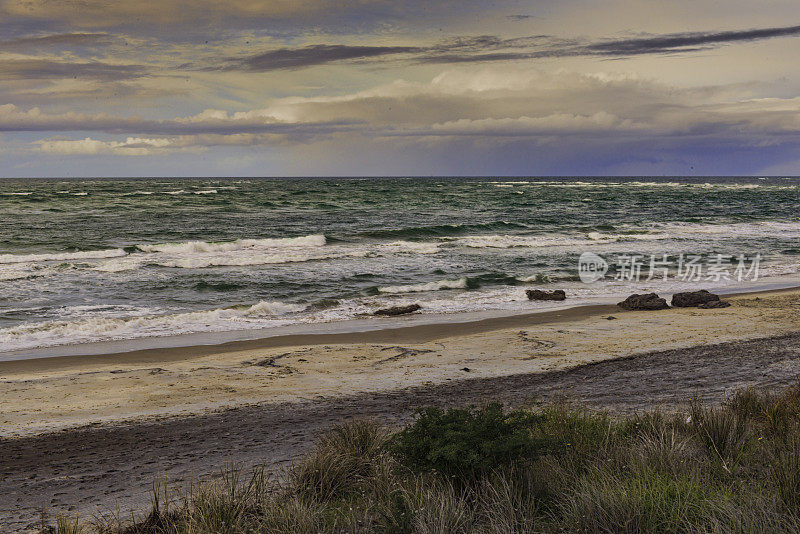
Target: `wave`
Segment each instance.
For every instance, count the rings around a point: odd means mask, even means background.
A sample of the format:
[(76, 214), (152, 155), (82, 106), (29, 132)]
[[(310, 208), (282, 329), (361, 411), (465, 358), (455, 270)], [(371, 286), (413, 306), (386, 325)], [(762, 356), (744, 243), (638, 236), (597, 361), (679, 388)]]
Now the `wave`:
[(427, 242), (396, 241), (380, 246), (380, 248), (390, 252), (410, 253), (423, 254), (435, 254), (441, 251), (437, 243)]
[(239, 289), (245, 286), (234, 283), (221, 282), (217, 283), (212, 282), (200, 281), (193, 286), (194, 289), (198, 291), (218, 291), (222, 292), (227, 291), (233, 291)]
[(130, 193), (123, 194), (122, 196), (149, 196), (155, 194), (155, 192), (151, 191), (138, 190)]
[(513, 182), (509, 181), (501, 182), (485, 182), (496, 187), (519, 185), (527, 185), (572, 188), (618, 188), (622, 189), (634, 187), (647, 188), (693, 188), (730, 190), (767, 189), (795, 189), (799, 186), (793, 185), (763, 184), (721, 183), (699, 182), (651, 181), (620, 181), (616, 182), (598, 181), (557, 181), (537, 180), (526, 182)]
[(452, 243), (469, 248), (529, 248), (563, 246), (584, 245), (603, 241), (610, 242), (617, 240), (615, 236), (604, 236), (596, 232), (593, 232), (584, 236), (570, 236), (553, 234), (543, 235), (483, 235), (467, 236), (447, 239)]
[(137, 258), (138, 262), (135, 264), (131, 263), (131, 268), (136, 268), (141, 265), (146, 264), (164, 267), (192, 269), (212, 267), (236, 267), (291, 263), (298, 263), (357, 256), (366, 257), (367, 251), (346, 253), (327, 252), (297, 251), (266, 254), (249, 254), (241, 253), (234, 255), (221, 254), (209, 256), (193, 256), (170, 259), (153, 259), (149, 261)]
[(202, 241), (148, 245), (137, 245), (132, 251), (145, 254), (134, 253), (127, 257), (112, 259), (97, 266), (96, 271), (117, 272), (136, 269), (146, 265), (191, 269), (214, 267), (263, 265), (304, 262), (346, 258), (356, 258), (377, 257), (394, 254), (437, 254), (440, 250), (437, 243), (400, 241), (388, 243), (327, 245), (328, 241), (324, 235), (315, 234), (301, 237), (268, 239), (242, 239), (230, 242), (217, 243)]
[(123, 249), (119, 248), (112, 249), (89, 251), (65, 252), (30, 254), (4, 254), (0, 255), (0, 264), (45, 262), (54, 261), (69, 261), (92, 260), (119, 257), (127, 254)]
[(177, 243), (168, 243), (144, 245), (135, 245), (140, 252), (191, 253), (228, 252), (251, 249), (264, 249), (306, 247), (320, 247), (325, 245), (327, 241), (324, 235), (314, 234), (300, 237), (288, 238), (240, 239), (229, 242), (218, 242), (192, 241)]
[(468, 289), (468, 278), (464, 277), (456, 280), (443, 280), (430, 282), (421, 284), (389, 286), (385, 287), (379, 287), (377, 292), (384, 293), (399, 294), (454, 289)]
[(713, 234), (732, 237), (741, 236), (787, 237), (800, 237), (800, 222), (774, 221), (757, 221), (755, 222), (725, 223), (710, 224), (706, 223), (688, 223), (684, 222), (656, 223), (653, 227), (668, 234), (684, 237), (695, 237), (698, 232), (706, 235)]
[(0, 265), (0, 281), (8, 281), (30, 279), (41, 275), (36, 273), (32, 270), (30, 265), (18, 263), (12, 263)]
[(401, 237), (412, 238), (456, 236), (471, 232), (496, 230), (529, 229), (527, 225), (519, 223), (504, 221), (494, 221), (496, 222), (469, 224), (450, 224), (410, 227), (396, 229), (382, 230), (375, 230), (361, 233), (360, 235), (367, 237), (380, 238), (396, 238)]
[(212, 310), (161, 315), (141, 315), (125, 317), (110, 317), (103, 314), (71, 321), (61, 320), (25, 324), (0, 330), (0, 345), (5, 350), (16, 350), (33, 347), (43, 347), (82, 342), (173, 335), (196, 332), (243, 329), (264, 326), (264, 320), (273, 321), (287, 315), (303, 311), (306, 307), (302, 305), (268, 301), (262, 301), (252, 305), (222, 308)]

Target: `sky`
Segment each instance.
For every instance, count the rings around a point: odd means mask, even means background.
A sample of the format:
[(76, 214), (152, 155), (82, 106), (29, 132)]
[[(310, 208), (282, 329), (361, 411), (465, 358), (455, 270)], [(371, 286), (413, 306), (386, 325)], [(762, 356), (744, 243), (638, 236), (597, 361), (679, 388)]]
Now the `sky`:
[(0, 177), (207, 176), (400, 176), (423, 175), (540, 176), (565, 175), (800, 175), (800, 17), (796, 0), (654, 0), (374, 0), (139, 0), (135, 2), (92, 0), (0, 0)]

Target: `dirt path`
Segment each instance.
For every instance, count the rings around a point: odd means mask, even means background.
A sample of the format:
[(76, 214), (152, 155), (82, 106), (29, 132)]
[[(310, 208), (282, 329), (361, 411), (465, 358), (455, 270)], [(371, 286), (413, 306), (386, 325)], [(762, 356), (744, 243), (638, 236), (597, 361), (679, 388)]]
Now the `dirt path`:
[(244, 467), (263, 463), (278, 471), (306, 449), (319, 433), (330, 425), (353, 417), (370, 417), (394, 425), (407, 420), (415, 408), (424, 405), (462, 405), (494, 400), (516, 405), (561, 398), (623, 413), (659, 405), (674, 407), (695, 396), (717, 401), (740, 386), (781, 387), (796, 383), (800, 374), (800, 332), (785, 336), (649, 353), (591, 364), (564, 371), (457, 380), (440, 385), (415, 387), (384, 393), (333, 398), (303, 403), (261, 404), (196, 416), (99, 427), (90, 427), (33, 437), (0, 441), (0, 530), (8, 533), (35, 526), (41, 506), (53, 513), (79, 513), (83, 518), (101, 511), (117, 511), (126, 517), (132, 508), (146, 507), (154, 478), (163, 477), (174, 483), (215, 472), (231, 460)]

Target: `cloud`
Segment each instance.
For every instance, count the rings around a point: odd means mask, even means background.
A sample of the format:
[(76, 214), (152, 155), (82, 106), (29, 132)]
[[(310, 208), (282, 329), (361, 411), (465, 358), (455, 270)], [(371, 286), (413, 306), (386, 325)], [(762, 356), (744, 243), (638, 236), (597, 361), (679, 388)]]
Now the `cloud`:
[(588, 43), (542, 35), (508, 38), (489, 35), (472, 37), (460, 37), (425, 46), (356, 46), (337, 44), (319, 44), (294, 48), (279, 48), (241, 58), (233, 58), (223, 65), (208, 67), (207, 70), (225, 70), (264, 71), (301, 68), (349, 60), (380, 59), (407, 59), (417, 63), (433, 64), (487, 62), (548, 58), (590, 56), (629, 56), (689, 52), (726, 44), (800, 35), (800, 26), (789, 26), (747, 30), (716, 32), (692, 32), (623, 39), (612, 39)]
[(623, 120), (612, 114), (601, 111), (590, 115), (578, 115), (566, 113), (559, 113), (538, 117), (523, 116), (514, 118), (490, 119), (480, 119), (476, 120), (462, 119), (439, 124), (433, 124), (428, 132), (423, 135), (494, 136), (521, 136), (579, 134), (614, 131), (614, 132), (646, 130), (646, 126), (630, 120)]
[(171, 146), (171, 141), (167, 139), (128, 138), (124, 141), (101, 141), (88, 137), (80, 140), (56, 139), (41, 140), (35, 143), (42, 152), (61, 155), (96, 155), (107, 154), (131, 156), (144, 156), (163, 151)]
[(237, 113), (231, 115), (219, 110), (210, 110), (194, 116), (176, 118), (168, 120), (147, 120), (136, 116), (126, 117), (118, 117), (102, 113), (98, 114), (84, 114), (72, 112), (57, 114), (46, 113), (37, 108), (23, 110), (12, 104), (0, 105), (0, 132), (69, 131), (96, 131), (117, 134), (160, 135), (214, 134), (267, 133), (299, 138), (307, 136), (347, 130), (358, 125), (352, 120), (323, 121), (301, 120), (291, 122), (280, 120), (270, 115), (270, 110), (259, 110)]
[(0, 80), (14, 80), (49, 79), (67, 78), (90, 79), (109, 82), (134, 79), (149, 75), (149, 69), (141, 65), (123, 64), (111, 64), (100, 61), (80, 62), (73, 62), (61, 60), (41, 59), (30, 58), (32, 59), (0, 59)]
[(800, 35), (800, 25), (779, 27), (733, 31), (713, 32), (694, 32), (671, 34), (659, 36), (607, 41), (584, 46), (587, 52), (609, 55), (633, 55), (655, 53), (666, 53), (680, 51), (689, 46), (690, 50), (700, 47), (775, 38), (796, 36)]
[(28, 36), (10, 39), (0, 41), (0, 50), (21, 50), (51, 48), (55, 48), (62, 49), (74, 47), (94, 47), (107, 46), (112, 44), (118, 39), (106, 33), (63, 33), (56, 34)]
[(421, 51), (419, 47), (393, 46), (358, 46), (336, 45), (313, 45), (300, 48), (282, 48), (251, 56), (242, 60), (237, 64), (228, 66), (227, 69), (232, 70), (241, 69), (249, 71), (264, 71), (305, 67), (345, 60), (370, 58), (388, 55), (405, 54)]
[(38, 144), (40, 150), (50, 153), (80, 154), (143, 155), (221, 146), (311, 146), (326, 139), (347, 139), (363, 148), (382, 139), (416, 139), (439, 143), (470, 139), (485, 144), (503, 145), (511, 139), (526, 139), (536, 143), (560, 143), (569, 138), (595, 143), (628, 140), (667, 140), (716, 139), (763, 145), (800, 136), (800, 98), (751, 99), (729, 87), (716, 88), (679, 89), (629, 75), (611, 74), (545, 73), (533, 70), (487, 68), (477, 71), (450, 70), (425, 83), (399, 81), (344, 95), (274, 99), (264, 108), (232, 113), (212, 108), (195, 115), (155, 121), (134, 117), (116, 117), (104, 114), (48, 114), (36, 108), (25, 111), (13, 105), (0, 106), (0, 131), (91, 131), (127, 137), (119, 140), (75, 139), (49, 139)]
[[(509, 39), (490, 42), (486, 49), (499, 51), (490, 53), (459, 53), (458, 49), (443, 49), (442, 53), (432, 53), (422, 54), (417, 60), (423, 63), (457, 63), (588, 56), (611, 56), (620, 57), (650, 54), (664, 54), (680, 52), (690, 52), (733, 43), (796, 36), (800, 36), (800, 26), (788, 26), (746, 30), (717, 32), (692, 32), (624, 39), (614, 39), (585, 43), (571, 43), (567, 41), (552, 39), (548, 42), (542, 42), (541, 35), (524, 39)], [(527, 47), (527, 50), (514, 50)]]
[[(76, 4), (75, 0), (0, 0), (0, 23), (10, 23), (12, 28), (31, 26), (36, 27), (80, 29), (113, 29), (126, 28), (141, 34), (155, 34), (168, 41), (178, 36), (192, 36), (217, 39), (221, 30), (247, 29), (265, 33), (297, 35), (304, 32), (357, 33), (376, 28), (383, 29), (403, 25), (420, 28), (462, 18), (468, 19), (471, 14), (487, 11), (486, 4), (473, 0), (224, 0), (140, 0), (134, 1), (82, 0)], [(511, 0), (498, 0), (505, 4)]]

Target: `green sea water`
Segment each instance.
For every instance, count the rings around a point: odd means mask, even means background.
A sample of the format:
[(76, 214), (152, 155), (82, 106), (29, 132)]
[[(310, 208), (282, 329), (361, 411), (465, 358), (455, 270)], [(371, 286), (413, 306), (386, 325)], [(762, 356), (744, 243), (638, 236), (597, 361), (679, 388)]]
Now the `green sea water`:
[[(535, 178), (256, 179), (0, 180), (0, 352), (95, 341), (159, 336), (192, 332), (213, 332), (348, 320), (364, 316), (391, 304), (421, 303), (424, 313), (450, 313), (489, 310), (528, 310), (547, 305), (526, 300), (525, 287), (566, 288), (575, 301), (632, 289), (670, 291), (687, 286), (675, 279), (624, 284), (609, 277), (591, 285), (578, 279), (577, 265), (579, 254), (589, 251), (605, 257), (695, 254), (706, 257), (762, 254), (761, 276), (796, 275), (800, 264), (800, 179), (794, 178)], [(709, 280), (709, 288), (726, 282)]]

